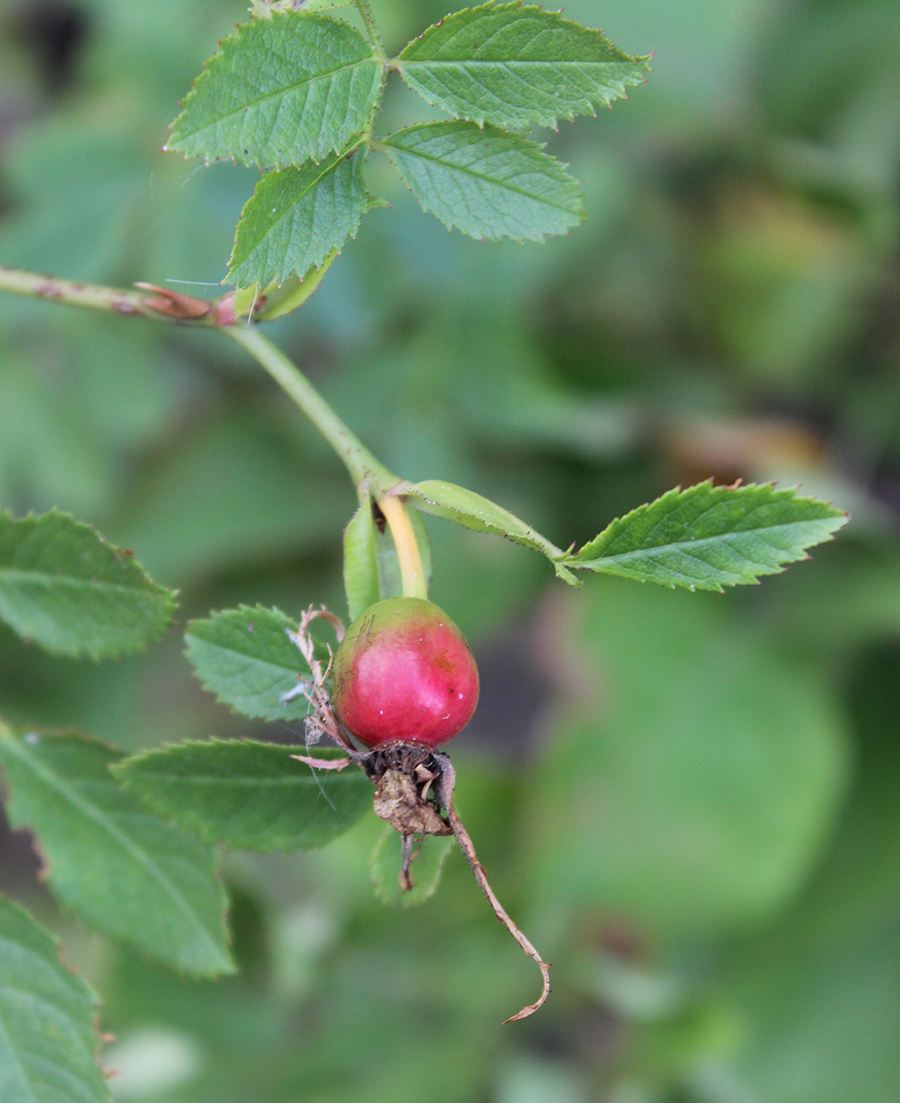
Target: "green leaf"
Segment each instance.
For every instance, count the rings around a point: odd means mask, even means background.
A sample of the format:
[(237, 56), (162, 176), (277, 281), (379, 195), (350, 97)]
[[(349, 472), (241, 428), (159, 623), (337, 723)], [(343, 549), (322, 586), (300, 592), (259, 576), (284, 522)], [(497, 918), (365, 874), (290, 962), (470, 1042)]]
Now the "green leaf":
[[(231, 848), (261, 851), (310, 849), (321, 846), (344, 833), (372, 804), (373, 786), (359, 768), (351, 767), (339, 771), (311, 768), (291, 758), (291, 753), (309, 754), (305, 748), (249, 741), (209, 741), (166, 746), (129, 758), (113, 770), (126, 789), (143, 799), (157, 814), (210, 843), (221, 843)], [(329, 759), (344, 756), (340, 751), (317, 751), (315, 757)]]
[(0, 511), (0, 617), (19, 634), (52, 652), (97, 659), (140, 651), (163, 634), (174, 610), (173, 593), (153, 583), (128, 552), (107, 544), (91, 527), (54, 510), (39, 517), (30, 516), (18, 521)]
[[(278, 609), (242, 606), (236, 609), (214, 613), (210, 618), (190, 622), (186, 633), (187, 655), (203, 685), (223, 703), (245, 716), (272, 721), (304, 720), (309, 710), (307, 699), (299, 693), (284, 701), (285, 695), (298, 689), (298, 679), (311, 677), (311, 671), (300, 651), (288, 636), (288, 631), (295, 631), (298, 625)], [(322, 648), (322, 657), (327, 660), (327, 652)]]
[(786, 564), (805, 558), (807, 548), (830, 538), (848, 519), (847, 515), (826, 502), (797, 496), (794, 490), (778, 490), (772, 485), (715, 486), (709, 481), (684, 490), (677, 488), (615, 520), (592, 541), (562, 561), (565, 566), (654, 582), (667, 586), (722, 592), (724, 586), (755, 583), (760, 576), (779, 573)]
[(550, 559), (560, 577), (572, 584), (579, 584), (565, 567), (559, 562), (564, 553), (525, 522), (487, 498), (465, 488), (435, 480), (427, 480), (415, 484), (405, 483), (395, 488), (395, 492), (412, 499), (418, 509), (475, 530), (502, 536), (516, 543), (540, 552)]
[(377, 545), (377, 533), (372, 511), (372, 503), (367, 499), (356, 511), (344, 531), (343, 550), (343, 570), (349, 620), (353, 622), (366, 609), (381, 599), (379, 580)]
[(45, 858), (47, 882), (59, 900), (97, 928), (134, 945), (159, 960), (193, 974), (211, 976), (233, 971), (224, 921), (225, 893), (216, 875), (214, 852), (147, 811), (135, 797), (122, 791), (110, 775), (110, 767), (121, 759), (122, 754), (94, 740), (71, 733), (53, 734), (31, 731), (17, 734), (0, 732), (0, 755), (11, 796), (9, 811), (12, 826), (33, 828)]
[(377, 896), (386, 904), (396, 907), (408, 907), (420, 904), (433, 896), (439, 884), (445, 860), (456, 844), (454, 836), (426, 836), (416, 842), (414, 848), (414, 857), (410, 870), (414, 888), (406, 892), (401, 888), (398, 876), (401, 868), (401, 835), (391, 827), (386, 827), (374, 849), (370, 861), (371, 874)]
[(421, 206), (449, 226), (478, 239), (543, 240), (545, 235), (563, 234), (585, 218), (579, 185), (557, 160), (542, 152), (543, 146), (522, 137), (461, 121), (448, 121), (414, 126), (394, 133), (378, 143), (390, 155)]
[(363, 177), (364, 151), (349, 155), (338, 155), (317, 165), (309, 163), (300, 169), (290, 168), (264, 176), (244, 208), (238, 226), (227, 278), (242, 286), (257, 283), (266, 286), (273, 280), (282, 284), (292, 276), (307, 274), (310, 270), (322, 268), (330, 256), (341, 249), (349, 237), (354, 237), (368, 202)]
[(112, 1103), (112, 1096), (94, 1057), (99, 1042), (93, 1026), (97, 1002), (85, 981), (61, 963), (59, 943), (18, 906), (0, 897), (0, 1097), (4, 1103)]
[(533, 123), (555, 128), (558, 119), (593, 113), (595, 108), (626, 97), (626, 87), (642, 84), (648, 67), (647, 58), (633, 58), (613, 46), (600, 31), (588, 29), (553, 12), (517, 3), (487, 4), (452, 14), (408, 44), (395, 64), (411, 88), (433, 104), (454, 115), (506, 129), (528, 129)]
[(223, 40), (220, 51), (209, 62), (183, 103), (184, 109), (173, 125), (173, 134), (165, 148), (211, 160), (229, 158), (241, 164), (255, 164), (262, 168), (296, 166), (311, 158), (318, 161), (343, 148), (363, 130), (378, 97), (383, 79), (383, 67), (362, 35), (346, 23), (322, 15), (297, 12), (275, 13), (268, 19), (256, 19), (239, 26), (236, 34)]

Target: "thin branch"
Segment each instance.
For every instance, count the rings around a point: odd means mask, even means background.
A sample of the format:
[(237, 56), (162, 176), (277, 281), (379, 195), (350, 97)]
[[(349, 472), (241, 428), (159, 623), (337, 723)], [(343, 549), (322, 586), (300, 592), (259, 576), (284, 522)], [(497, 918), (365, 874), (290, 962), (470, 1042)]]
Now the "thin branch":
[(163, 322), (189, 324), (213, 328), (223, 327), (233, 321), (232, 295), (226, 295), (216, 300), (199, 299), (166, 289), (144, 284), (138, 284), (139, 291), (122, 289), (76, 281), (0, 266), (0, 290), (33, 298), (98, 310), (110, 311), (118, 314), (144, 317)]
[(357, 486), (366, 479), (372, 490), (380, 495), (400, 481), (372, 455), (323, 399), (297, 367), (253, 325), (235, 325), (222, 328), (222, 332), (244, 347), (297, 404), (316, 426), (340, 457)]
[(503, 1021), (507, 1023), (521, 1020), (533, 1014), (542, 1006), (550, 992), (549, 963), (545, 963), (538, 952), (505, 911), (491, 888), (485, 870), (479, 861), (470, 837), (451, 805), (447, 810), (448, 819), (458, 842), (472, 870), (477, 882), (488, 899), (497, 917), (505, 926), (524, 952), (536, 962), (541, 971), (543, 979), (543, 989), (537, 1001), (525, 1007), (515, 1015)]

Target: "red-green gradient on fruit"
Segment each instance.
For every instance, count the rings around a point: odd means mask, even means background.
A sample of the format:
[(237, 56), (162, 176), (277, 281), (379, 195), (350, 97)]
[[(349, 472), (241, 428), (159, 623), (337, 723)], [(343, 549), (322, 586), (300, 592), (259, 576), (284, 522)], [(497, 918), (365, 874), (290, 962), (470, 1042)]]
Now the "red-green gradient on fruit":
[(351, 734), (371, 748), (389, 741), (419, 742), (434, 747), (448, 741), (466, 726), (476, 707), (480, 685), (474, 659), (460, 630), (438, 606), (421, 598), (400, 597), (384, 600), (370, 607), (351, 624), (335, 655), (333, 673), (333, 702), (336, 713)]

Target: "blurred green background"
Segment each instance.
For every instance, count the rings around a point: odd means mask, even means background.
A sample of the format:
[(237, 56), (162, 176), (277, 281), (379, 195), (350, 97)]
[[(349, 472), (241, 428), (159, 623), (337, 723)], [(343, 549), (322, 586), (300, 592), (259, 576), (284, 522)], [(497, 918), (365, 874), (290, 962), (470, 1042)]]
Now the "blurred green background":
[[(612, 111), (541, 136), (586, 184), (588, 223), (546, 247), (476, 244), (423, 215), (386, 166), (371, 158), (369, 186), (393, 205), (373, 212), (306, 308), (268, 328), (387, 465), (409, 478), (444, 477), (501, 501), (565, 547), (678, 482), (776, 479), (833, 500), (854, 515), (837, 541), (763, 585), (723, 596), (682, 594), (597, 577), (571, 593), (533, 553), (432, 520), (433, 596), (467, 632), (481, 663), (484, 699), (474, 722), (453, 744), (458, 806), (501, 898), (554, 968), (550, 1003), (525, 1024), (499, 1023), (538, 993), (538, 974), (494, 919), (458, 853), (449, 858), (437, 896), (418, 909), (390, 910), (374, 898), (367, 862), (382, 825), (371, 816), (322, 853), (225, 859), (240, 977), (200, 984), (165, 973), (54, 912), (25, 837), (2, 836), (0, 882), (65, 937), (67, 952), (101, 991), (118, 1097), (160, 1103), (895, 1103), (900, 1099), (900, 253), (900, 6), (885, 0), (570, 0), (565, 14), (603, 29), (625, 51), (655, 54), (650, 81)], [(293, 614), (314, 601), (342, 610), (339, 537), (356, 499), (341, 467), (290, 403), (237, 348), (213, 334), (122, 320), (5, 296), (0, 301), (0, 504), (18, 514), (59, 505), (133, 550), (158, 580), (182, 591), (178, 624), (148, 655), (99, 666), (47, 658), (0, 628), (0, 701), (8, 719), (81, 728), (127, 749), (207, 734), (297, 738), (235, 718), (199, 690), (181, 653), (185, 620), (242, 601), (276, 604)], [(160, 150), (179, 97), (245, 8), (227, 0), (0, 0), (0, 261), (103, 283), (220, 281), (254, 172), (220, 164), (206, 170)], [(391, 49), (447, 11), (438, 0), (374, 0)], [(410, 93), (391, 86), (383, 126), (425, 116)]]

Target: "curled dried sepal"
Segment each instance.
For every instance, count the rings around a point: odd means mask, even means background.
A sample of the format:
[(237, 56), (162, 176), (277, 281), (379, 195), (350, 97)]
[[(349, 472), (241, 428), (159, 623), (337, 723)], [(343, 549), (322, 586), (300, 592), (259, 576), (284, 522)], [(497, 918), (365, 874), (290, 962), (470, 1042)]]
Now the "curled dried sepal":
[(541, 970), (543, 985), (539, 999), (503, 1022), (513, 1022), (529, 1017), (542, 1006), (550, 992), (549, 966), (504, 909), (494, 893), (469, 835), (452, 806), (456, 774), (448, 756), (421, 745), (396, 743), (359, 757), (358, 762), (376, 784), (375, 811), (401, 834), (403, 841), (400, 881), (405, 892), (412, 888), (409, 869), (413, 854), (412, 845), (414, 836), (430, 835), (454, 835), (494, 912), (526, 954), (534, 960)]
[(478, 859), (474, 846), (468, 833), (451, 806), (448, 810), (448, 818), (454, 834), (472, 870), (476, 880), (490, 903), (497, 918), (501, 921), (524, 952), (536, 962), (541, 971), (543, 982), (542, 992), (534, 1003), (523, 1008), (516, 1014), (505, 1020), (503, 1024), (521, 1020), (530, 1016), (540, 1008), (546, 1000), (550, 992), (549, 963), (544, 962), (537, 950), (518, 927), (502, 906), (491, 888), (486, 872)]
[[(312, 710), (306, 719), (306, 731), (307, 745), (316, 744), (323, 735), (330, 738), (351, 756), (339, 766), (330, 764), (323, 768), (340, 769), (358, 758), (358, 753), (348, 739), (340, 722), (334, 712), (327, 686), (327, 681), (331, 671), (333, 655), (331, 648), (327, 644), (328, 660), (325, 665), (317, 655), (316, 641), (310, 635), (309, 626), (316, 619), (324, 619), (334, 630), (339, 644), (344, 634), (344, 626), (339, 617), (322, 606), (318, 608), (310, 606), (302, 616), (297, 631), (287, 630), (288, 636), (304, 658), (311, 673), (310, 679), (301, 677), (296, 687), (281, 695), (281, 700), (286, 702), (300, 695), (307, 699)], [(321, 764), (321, 760), (292, 756), (308, 765), (315, 767)]]

